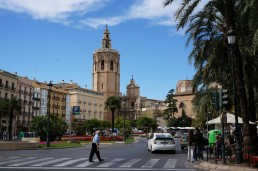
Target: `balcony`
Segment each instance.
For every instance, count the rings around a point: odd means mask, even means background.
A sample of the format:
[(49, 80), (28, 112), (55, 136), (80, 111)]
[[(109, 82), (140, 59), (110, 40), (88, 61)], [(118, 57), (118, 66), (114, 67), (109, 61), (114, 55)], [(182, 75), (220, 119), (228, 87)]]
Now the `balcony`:
[(27, 100), (23, 100), (23, 104), (25, 105), (29, 102)]
[(17, 91), (16, 90), (16, 88), (12, 87), (11, 90), (13, 92)]
[(66, 106), (62, 106), (62, 110), (66, 110)]
[(62, 102), (65, 102), (66, 100), (66, 98), (62, 98)]
[(24, 93), (24, 95), (28, 95), (28, 91), (24, 91), (23, 95)]
[(94, 103), (94, 106), (97, 106), (97, 103)]
[(83, 101), (83, 104), (86, 104), (86, 101)]
[(53, 100), (60, 101), (60, 97), (58, 97), (54, 96), (53, 99)]
[(0, 88), (3, 88), (5, 86), (2, 84), (0, 84)]
[(78, 103), (82, 103), (81, 99), (80, 101), (79, 99)]
[(39, 107), (36, 106), (36, 107), (31, 108), (34, 110), (39, 110)]
[(22, 94), (23, 94), (23, 90), (19, 89), (19, 93)]
[(5, 89), (10, 90), (10, 86), (7, 85), (6, 84)]
[(31, 101), (29, 101), (29, 105), (32, 105), (34, 103)]
[(88, 102), (88, 105), (91, 105), (91, 102)]
[(33, 100), (36, 101), (40, 101), (40, 98), (33, 97), (32, 101)]

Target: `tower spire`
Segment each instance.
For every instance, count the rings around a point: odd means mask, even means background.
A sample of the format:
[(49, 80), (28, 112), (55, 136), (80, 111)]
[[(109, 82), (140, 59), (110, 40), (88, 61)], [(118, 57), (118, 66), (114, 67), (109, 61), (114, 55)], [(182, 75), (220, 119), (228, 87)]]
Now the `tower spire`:
[(110, 34), (108, 29), (108, 25), (106, 23), (106, 28), (103, 36), (102, 43), (102, 49), (111, 49), (112, 48), (111, 45)]

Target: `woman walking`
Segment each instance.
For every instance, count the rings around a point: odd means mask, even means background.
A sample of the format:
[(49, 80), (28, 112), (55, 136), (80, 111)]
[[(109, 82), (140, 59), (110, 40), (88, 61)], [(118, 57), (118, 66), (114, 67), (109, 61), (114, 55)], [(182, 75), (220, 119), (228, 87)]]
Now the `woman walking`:
[(188, 139), (188, 161), (194, 162), (193, 154), (194, 152), (195, 143), (195, 139), (194, 135), (193, 130), (189, 130)]

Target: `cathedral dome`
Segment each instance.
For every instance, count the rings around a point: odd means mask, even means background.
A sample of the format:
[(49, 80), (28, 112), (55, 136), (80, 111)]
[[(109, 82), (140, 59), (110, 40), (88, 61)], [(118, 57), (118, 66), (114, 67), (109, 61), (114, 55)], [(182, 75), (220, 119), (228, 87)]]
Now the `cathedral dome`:
[(176, 89), (176, 93), (174, 94), (191, 94), (194, 92), (193, 89), (192, 83), (194, 82), (191, 80), (182, 80), (178, 81)]

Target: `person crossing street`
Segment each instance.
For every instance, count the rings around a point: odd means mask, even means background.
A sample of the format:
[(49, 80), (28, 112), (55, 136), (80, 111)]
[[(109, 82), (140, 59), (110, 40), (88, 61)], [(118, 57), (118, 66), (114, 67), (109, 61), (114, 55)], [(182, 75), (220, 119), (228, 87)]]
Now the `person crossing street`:
[(99, 162), (103, 161), (105, 160), (101, 158), (100, 155), (99, 148), (100, 144), (99, 131), (96, 131), (92, 141), (92, 146), (89, 158), (89, 162), (94, 162), (93, 159), (94, 154), (96, 153), (97, 159), (98, 157)]

